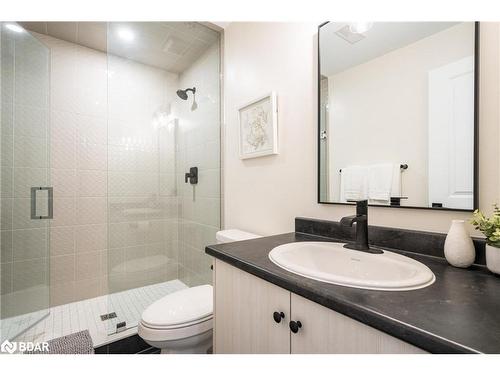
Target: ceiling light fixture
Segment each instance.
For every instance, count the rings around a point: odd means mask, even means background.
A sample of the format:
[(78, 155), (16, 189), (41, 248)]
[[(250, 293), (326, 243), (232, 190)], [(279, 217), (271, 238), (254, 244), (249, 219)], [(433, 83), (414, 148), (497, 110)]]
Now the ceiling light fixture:
[(131, 30), (124, 28), (119, 30), (118, 31), (118, 36), (123, 40), (127, 42), (131, 42), (135, 39), (135, 35), (134, 34)]
[(15, 24), (14, 24), (9, 23), (5, 25), (6, 28), (12, 31), (19, 33), (23, 32), (25, 30), (22, 27)]
[(349, 28), (352, 33), (361, 34), (362, 34), (370, 30), (373, 26), (373, 22), (352, 22), (354, 23), (349, 23)]

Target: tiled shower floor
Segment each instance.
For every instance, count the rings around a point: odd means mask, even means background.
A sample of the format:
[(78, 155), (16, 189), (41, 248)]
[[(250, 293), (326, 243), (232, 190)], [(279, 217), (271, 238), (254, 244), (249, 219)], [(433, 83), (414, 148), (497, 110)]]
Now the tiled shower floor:
[[(50, 308), (50, 315), (25, 332), (13, 339), (13, 341), (38, 342), (46, 341), (83, 330), (88, 329), (92, 338), (94, 347), (100, 346), (137, 333), (137, 324), (144, 309), (159, 298), (176, 291), (187, 288), (187, 286), (179, 280), (172, 280), (167, 282), (160, 283), (112, 294), (75, 302)], [(37, 312), (7, 319), (1, 322), (1, 330), (14, 330), (19, 331), (19, 325), (27, 326), (41, 317)], [(111, 327), (125, 320), (129, 329), (115, 334), (109, 334)], [(102, 321), (100, 316), (114, 311), (118, 314), (117, 318)], [(10, 337), (8, 331), (1, 333), (5, 337)]]

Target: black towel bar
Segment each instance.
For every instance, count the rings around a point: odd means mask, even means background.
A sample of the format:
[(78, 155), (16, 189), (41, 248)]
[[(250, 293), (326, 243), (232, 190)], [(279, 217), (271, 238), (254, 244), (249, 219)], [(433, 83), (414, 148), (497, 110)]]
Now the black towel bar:
[[(408, 164), (400, 164), (400, 168), (401, 170), (405, 170), (408, 169)], [(340, 169), (339, 172), (340, 174), (342, 171), (342, 169)]]

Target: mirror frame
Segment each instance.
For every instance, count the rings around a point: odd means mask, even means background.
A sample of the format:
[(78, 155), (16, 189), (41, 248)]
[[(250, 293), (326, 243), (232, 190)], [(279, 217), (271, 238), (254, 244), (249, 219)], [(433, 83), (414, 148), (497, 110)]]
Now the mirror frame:
[[(472, 212), (479, 207), (479, 91), (480, 55), (480, 26), (478, 21), (474, 21), (474, 27), (475, 34), (474, 38), (474, 125), (473, 134), (474, 132), (473, 151), (474, 158), (473, 165), (473, 209), (463, 209), (439, 207), (411, 206), (395, 206), (377, 205), (369, 204), (370, 207), (392, 208), (405, 209), (420, 209), (444, 211), (451, 211)], [(332, 202), (321, 201), (321, 186), (320, 182), (321, 144), (320, 133), (321, 129), (320, 116), (321, 91), (320, 86), (321, 72), (320, 29), (331, 21), (327, 21), (318, 25), (317, 44), (317, 125), (317, 195), (317, 204), (342, 205), (352, 206), (356, 203)]]

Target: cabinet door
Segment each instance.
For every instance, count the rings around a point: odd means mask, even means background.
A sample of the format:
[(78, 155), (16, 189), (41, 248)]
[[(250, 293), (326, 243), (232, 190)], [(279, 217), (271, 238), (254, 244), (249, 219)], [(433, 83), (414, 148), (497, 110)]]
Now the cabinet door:
[(380, 353), (394, 354), (401, 353), (425, 353), (423, 350), (371, 327), (350, 318), (292, 293), (291, 298), (291, 320), (300, 321), (302, 326), (297, 333), (291, 333), (291, 353), (342, 353), (346, 354), (355, 353), (373, 354)]
[[(214, 310), (215, 314), (214, 335), (214, 353), (290, 353), (290, 332), (288, 327), (290, 307), (290, 292), (231, 266), (219, 260), (215, 260), (215, 283)], [(276, 323), (273, 317), (273, 312), (284, 312), (284, 317), (280, 323)]]

